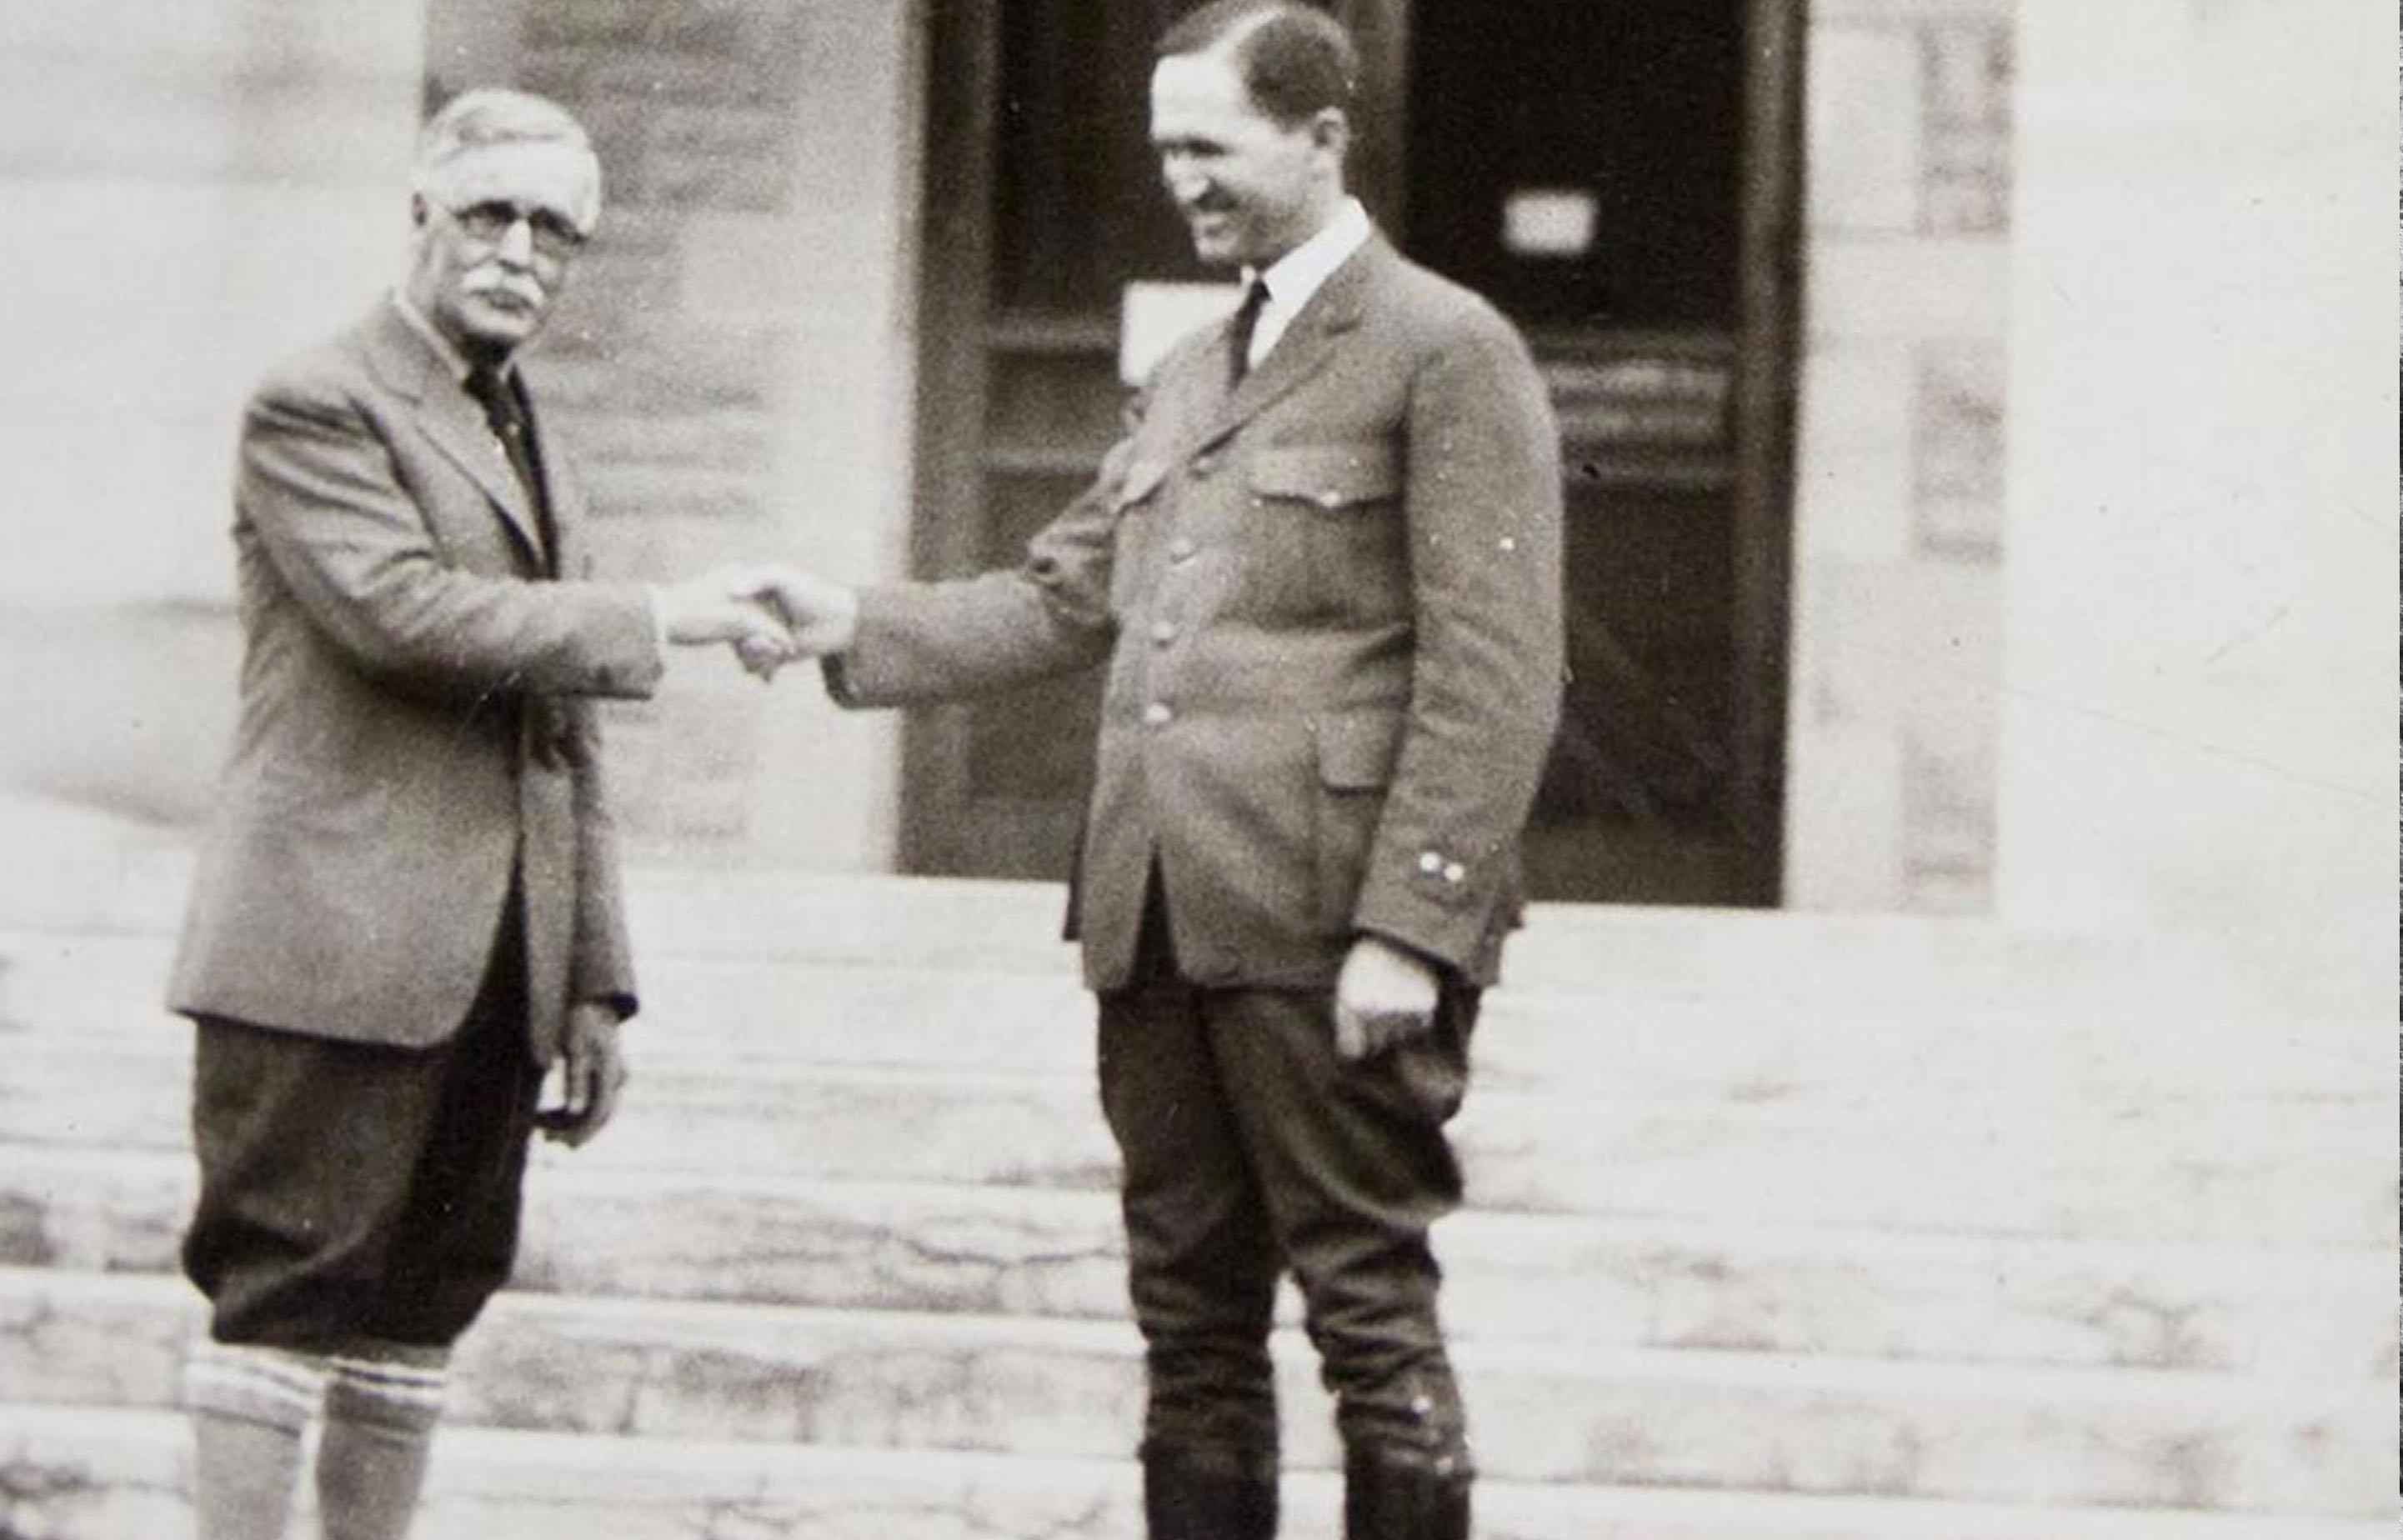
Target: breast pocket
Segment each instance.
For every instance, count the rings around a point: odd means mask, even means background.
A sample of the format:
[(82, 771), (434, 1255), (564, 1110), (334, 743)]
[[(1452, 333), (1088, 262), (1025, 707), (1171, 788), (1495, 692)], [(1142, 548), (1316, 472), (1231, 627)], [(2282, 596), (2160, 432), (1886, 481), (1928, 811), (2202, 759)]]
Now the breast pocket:
[(1249, 465), (1255, 508), (1264, 525), (1264, 543), (1284, 569), (1272, 581), (1301, 599), (1313, 616), (1372, 624), (1408, 613), (1407, 544), (1402, 515), (1402, 463), (1396, 447), (1382, 440), (1271, 447), (1256, 452)]

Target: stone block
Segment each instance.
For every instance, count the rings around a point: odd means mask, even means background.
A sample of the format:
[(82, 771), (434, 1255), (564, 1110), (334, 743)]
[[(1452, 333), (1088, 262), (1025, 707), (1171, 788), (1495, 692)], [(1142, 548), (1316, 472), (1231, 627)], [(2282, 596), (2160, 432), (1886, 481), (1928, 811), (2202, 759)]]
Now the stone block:
[(771, 510), (763, 482), (755, 472), (719, 467), (620, 461), (592, 465), (586, 476), (594, 517), (604, 520), (688, 522), (704, 520), (739, 524), (763, 521)]
[(1911, 388), (1911, 526), (1915, 548), (1924, 555), (1991, 562), (2002, 555), (2005, 500), (2006, 368), (1999, 344), (1928, 341), (1917, 348)]
[(687, 56), (737, 64), (789, 54), (804, 28), (808, 7), (791, 4), (762, 5), (740, 0), (536, 0), (523, 7), (519, 37), (528, 51), (576, 50), (632, 61), (658, 56)]
[(586, 412), (576, 424), (576, 439), (581, 465), (637, 465), (655, 467), (713, 467), (740, 472), (761, 472), (769, 466), (774, 447), (772, 431), (759, 414), (739, 409), (683, 413)]
[(1813, 33), (1811, 48), (1805, 151), (1808, 163), (1806, 224), (1813, 232), (1902, 233), (1916, 228), (1923, 150), (1922, 61), (1910, 35), (1890, 29), (1822, 27)]
[(655, 0), (535, 0), (520, 7), (520, 36), (524, 47), (536, 48), (569, 45), (610, 49), (638, 48), (657, 42), (661, 27), (674, 24), (678, 7), (659, 5)]
[(2011, 171), (2008, 138), (1982, 130), (1946, 130), (1931, 134), (1922, 208), (1922, 228), (1939, 236), (1996, 236), (2007, 231), (2010, 222)]
[(1993, 768), (1991, 754), (1944, 752), (1907, 734), (1904, 756), (1903, 841), (1907, 877), (1917, 909), (1944, 912), (1983, 911), (1992, 906), (1994, 857)]
[(1809, 346), (1875, 340), (1916, 340), (1929, 337), (2001, 341), (2008, 330), (2010, 254), (2007, 242), (1983, 238), (1901, 240), (1831, 236), (1813, 243), (1804, 305)]
[(781, 108), (754, 108), (717, 103), (678, 104), (619, 96), (594, 110), (603, 122), (639, 122), (639, 132), (622, 137), (613, 182), (616, 196), (632, 205), (680, 210), (776, 211), (790, 202), (793, 137), (788, 117)]
[(1912, 369), (1910, 350), (1890, 343), (1854, 345), (1833, 341), (1813, 351), (1801, 364), (1795, 491), (1795, 561), (1806, 576), (1822, 560), (1879, 562), (1899, 560), (1910, 549)]
[(871, 336), (882, 349), (891, 350), (896, 290), (909, 281), (893, 253), (896, 231), (863, 214), (818, 208), (809, 212), (763, 214), (703, 211), (684, 218), (678, 303), (684, 312), (710, 325), (739, 328), (794, 326)]
[(773, 391), (792, 341), (781, 328), (719, 325), (672, 313), (620, 317), (615, 326), (546, 339), (546, 355), (557, 371), (567, 374), (576, 397), (604, 409), (647, 411), (691, 411), (720, 409), (769, 409), (774, 403)]
[(2011, 98), (2014, 77), (2012, 30), (2005, 21), (1943, 21), (1929, 23), (1921, 33), (1924, 62), (1924, 120), (1934, 126), (1970, 126), (2007, 131), (2012, 122)]
[[(618, 229), (619, 211), (605, 211), (602, 235), (576, 259), (550, 327), (563, 339), (573, 338), (580, 344), (590, 338), (605, 337), (622, 326), (666, 312), (676, 291), (680, 261), (675, 248), (666, 243), (621, 238)], [(545, 345), (556, 351), (565, 346), (546, 331)], [(617, 189), (613, 179), (609, 187), (613, 199)]]
[(1798, 672), (1795, 724), (1789, 733), (1788, 809), (1785, 835), (1785, 902), (1801, 911), (1904, 911), (1901, 882), (1898, 747), (1887, 725), (1865, 715), (1874, 698), (1858, 684), (1831, 673), (1813, 651), (1799, 654), (1809, 672)]
[[(1815, 857), (1848, 874), (1840, 885), (1822, 884), (1797, 903), (1900, 907), (1907, 904), (1901, 736), (1906, 728), (1952, 745), (1992, 741), (1999, 687), (2000, 572), (1992, 565), (1927, 561), (1857, 565), (1823, 561), (1811, 596), (1798, 605), (1797, 698), (1791, 739), (1794, 831), (1814, 841)], [(1887, 831), (1874, 844), (1864, 831)]]
[(618, 823), (632, 839), (694, 839), (700, 848), (742, 837), (749, 779), (758, 766), (757, 701), (686, 687), (663, 693), (610, 733)]
[(1922, 33), (1924, 145), (1920, 226), (1937, 235), (1993, 235), (2008, 230), (2010, 211), (2013, 61), (2012, 37), (2007, 22), (1934, 24)]

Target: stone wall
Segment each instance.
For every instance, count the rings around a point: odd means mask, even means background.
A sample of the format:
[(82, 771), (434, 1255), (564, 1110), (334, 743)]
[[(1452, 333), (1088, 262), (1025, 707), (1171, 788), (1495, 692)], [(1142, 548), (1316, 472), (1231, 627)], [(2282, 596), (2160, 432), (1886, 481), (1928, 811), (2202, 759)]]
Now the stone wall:
[(423, 35), (412, 7), (329, 7), (296, 0), (93, 0), (70, 6), (0, 2), (0, 515), (8, 537), (0, 597), (0, 802), (27, 802), (35, 820), (105, 815), (185, 830), (203, 817), (234, 719), (236, 657), (229, 498), (236, 423), (243, 400), (267, 363), (356, 317), (396, 273), (407, 229), (406, 168), (418, 118)]
[(1789, 708), (1787, 902), (1798, 908), (1981, 910), (1992, 903), (1994, 860), (1994, 775), (2002, 646), (2008, 247), (2012, 218), (2013, 35), (2010, 0), (1824, 0), (1812, 7), (1808, 46), (1804, 311), (1796, 481), (1792, 691)]
[(7, 521), (11, 558), (0, 566), (0, 606), (42, 609), (230, 600), (231, 560), (225, 537), (234, 428), (242, 400), (267, 362), (357, 315), (396, 271), (406, 229), (406, 167), (417, 120), (422, 35), (411, 7), (328, 7), (300, 0), (79, 0), (76, 5), (0, 5), (0, 355), (10, 362), (0, 373), (0, 504)]

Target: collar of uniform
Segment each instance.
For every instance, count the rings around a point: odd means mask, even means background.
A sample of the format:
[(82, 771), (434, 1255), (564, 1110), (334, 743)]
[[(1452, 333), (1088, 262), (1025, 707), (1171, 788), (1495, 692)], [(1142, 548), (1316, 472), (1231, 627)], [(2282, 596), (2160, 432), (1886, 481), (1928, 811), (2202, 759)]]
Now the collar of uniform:
[(1366, 243), (1373, 229), (1364, 207), (1356, 198), (1347, 196), (1324, 228), (1262, 271), (1245, 271), (1245, 284), (1257, 280), (1268, 291), (1251, 350), (1254, 360), (1263, 357), (1295, 315), (1309, 303), (1328, 278)]

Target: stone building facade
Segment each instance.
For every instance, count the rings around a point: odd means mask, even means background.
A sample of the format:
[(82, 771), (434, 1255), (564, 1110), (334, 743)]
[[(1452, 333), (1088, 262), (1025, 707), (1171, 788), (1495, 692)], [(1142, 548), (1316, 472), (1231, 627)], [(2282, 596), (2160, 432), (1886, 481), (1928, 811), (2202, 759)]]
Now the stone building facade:
[[(1806, 909), (2160, 914), (2225, 879), (2194, 853), (2209, 845), (2309, 901), (2374, 892), (2359, 833), (2392, 788), (2383, 692), (2392, 683), (2391, 252), (2379, 197), (2345, 201), (2392, 161), (2391, 16), (2357, 0), (2295, 11), (2264, 0), (1813, 0), (1806, 7), (1784, 901)], [(233, 411), (266, 360), (351, 315), (397, 271), (409, 141), (426, 103), (471, 84), (513, 82), (560, 97), (594, 126), (609, 179), (609, 219), (544, 351), (552, 400), (585, 454), (614, 571), (661, 578), (721, 560), (775, 556), (860, 578), (907, 570), (911, 509), (923, 144), (940, 82), (925, 77), (929, 0), (534, 0), (333, 12), (297, 0), (0, 7), (0, 347), (55, 368), (12, 371), (4, 503), (24, 541), (0, 585), (0, 612), (21, 616), (173, 604), (208, 619), (228, 602), (223, 498)], [(839, 715), (809, 685), (765, 693), (719, 658), (688, 658), (656, 701), (617, 714), (619, 777), (632, 842), (651, 861), (828, 870), (889, 867), (902, 814), (896, 725)], [(2062, 519), (2090, 484), (2141, 494), (2171, 445), (2177, 507), (2138, 508), (2090, 544)], [(2244, 303), (2230, 342), (2263, 349), (2257, 369), (2199, 366), (2187, 303), (2216, 295)], [(2270, 645), (2155, 620), (2162, 572), (2207, 580), (2188, 612), (2247, 616)], [(2289, 284), (2281, 237), (2300, 233), (2310, 284)], [(202, 753), (155, 773), (205, 783)], [(2200, 244), (2193, 198), (2224, 224)]]

